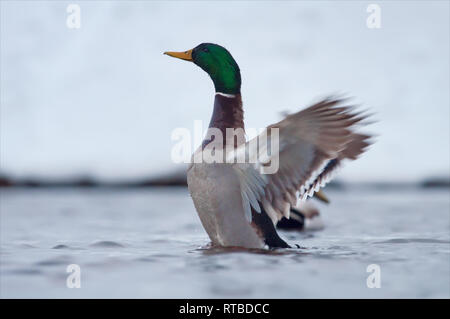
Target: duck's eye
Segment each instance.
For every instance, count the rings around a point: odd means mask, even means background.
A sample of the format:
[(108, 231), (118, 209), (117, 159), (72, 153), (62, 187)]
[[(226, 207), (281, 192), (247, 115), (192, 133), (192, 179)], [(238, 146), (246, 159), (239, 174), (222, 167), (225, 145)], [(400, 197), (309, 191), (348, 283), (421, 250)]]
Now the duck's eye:
[(209, 52), (209, 49), (207, 48), (203, 48), (202, 51), (205, 52)]

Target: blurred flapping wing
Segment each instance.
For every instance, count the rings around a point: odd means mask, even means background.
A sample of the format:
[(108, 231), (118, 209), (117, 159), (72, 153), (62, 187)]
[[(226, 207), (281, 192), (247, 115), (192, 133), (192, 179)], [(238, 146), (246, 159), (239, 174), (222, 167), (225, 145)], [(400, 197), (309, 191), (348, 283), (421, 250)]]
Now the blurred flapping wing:
[[(233, 155), (237, 158), (237, 154), (244, 152), (250, 162), (232, 164), (239, 178), (244, 209), (247, 220), (251, 221), (252, 209), (259, 213), (262, 206), (274, 223), (283, 217), (289, 218), (290, 206), (296, 206), (299, 196), (302, 200), (312, 195), (327, 183), (335, 170), (343, 159), (356, 159), (366, 148), (370, 144), (368, 140), (371, 136), (355, 133), (353, 129), (367, 117), (353, 111), (353, 107), (344, 105), (344, 100), (328, 98), (294, 114), (289, 115), (281, 121), (268, 127), (267, 136), (260, 135), (240, 146)], [(278, 150), (278, 171), (268, 174), (267, 169), (276, 158), (277, 152), (273, 154), (267, 151), (268, 148)], [(278, 139), (272, 139), (272, 128), (278, 129)], [(265, 140), (264, 144), (261, 148), (261, 140)]]

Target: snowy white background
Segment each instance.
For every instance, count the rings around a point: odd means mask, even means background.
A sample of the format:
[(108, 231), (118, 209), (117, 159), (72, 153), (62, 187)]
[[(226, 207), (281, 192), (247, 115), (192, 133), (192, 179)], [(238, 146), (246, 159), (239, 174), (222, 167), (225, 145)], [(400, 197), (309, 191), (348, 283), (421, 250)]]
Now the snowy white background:
[[(378, 134), (376, 145), (359, 160), (346, 166), (340, 175), (343, 179), (353, 181), (413, 181), (431, 175), (449, 175), (449, 1), (377, 1), (382, 10), (382, 29), (367, 29), (366, 24), (368, 2), (349, 1), (235, 2), (216, 1), (212, 2), (100, 1), (49, 1), (1, 1), (1, 45), (0, 172), (20, 176), (30, 175), (57, 176), (88, 174), (105, 179), (130, 178), (166, 171), (174, 167), (170, 160), (171, 132), (176, 127), (192, 128), (194, 120), (210, 121), (214, 88), (208, 76), (194, 65), (162, 55), (163, 50), (187, 50), (203, 42), (219, 43), (229, 49), (240, 66), (243, 80), (242, 90), (247, 126), (260, 128), (279, 120), (279, 112), (298, 110), (319, 97), (336, 92), (348, 93), (376, 114), (377, 122), (366, 130)], [(81, 29), (66, 28), (66, 7), (70, 2), (81, 5)]]

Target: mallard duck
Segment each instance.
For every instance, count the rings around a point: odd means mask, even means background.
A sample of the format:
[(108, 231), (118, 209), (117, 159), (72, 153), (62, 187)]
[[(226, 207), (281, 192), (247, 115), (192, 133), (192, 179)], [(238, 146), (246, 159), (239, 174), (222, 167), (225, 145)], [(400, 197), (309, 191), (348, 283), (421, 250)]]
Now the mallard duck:
[[(283, 217), (277, 221), (276, 226), (277, 229), (288, 230), (292, 231), (313, 230), (320, 230), (324, 228), (323, 222), (321, 218), (319, 209), (313, 204), (309, 201), (302, 201), (295, 206), (290, 208), (289, 218)], [(327, 204), (329, 203), (329, 200), (321, 190), (320, 190), (314, 194), (314, 198), (315, 198)]]
[[(260, 248), (291, 248), (278, 234), (275, 227), (277, 221), (284, 217), (289, 218), (290, 208), (296, 205), (298, 198), (303, 200), (312, 195), (326, 183), (339, 162), (344, 159), (356, 159), (368, 146), (369, 135), (356, 133), (355, 128), (366, 116), (353, 112), (353, 107), (346, 105), (346, 99), (331, 97), (322, 100), (269, 126), (267, 131), (248, 141), (241, 137), (228, 138), (226, 133), (227, 129), (244, 131), (243, 110), (241, 91), (241, 76), (239, 66), (228, 50), (218, 44), (203, 43), (190, 50), (181, 52), (163, 52), (168, 56), (192, 62), (204, 70), (210, 76), (215, 88), (213, 112), (205, 139), (193, 155), (187, 174), (188, 188), (201, 222), (213, 245), (229, 247)], [(214, 161), (198, 160), (207, 153), (211, 154), (210, 145), (214, 145), (213, 150), (222, 156), (221, 160)], [(255, 146), (262, 141), (268, 141), (263, 151)], [(243, 162), (238, 160), (243, 153), (248, 161)], [(271, 153), (266, 149), (277, 150)]]

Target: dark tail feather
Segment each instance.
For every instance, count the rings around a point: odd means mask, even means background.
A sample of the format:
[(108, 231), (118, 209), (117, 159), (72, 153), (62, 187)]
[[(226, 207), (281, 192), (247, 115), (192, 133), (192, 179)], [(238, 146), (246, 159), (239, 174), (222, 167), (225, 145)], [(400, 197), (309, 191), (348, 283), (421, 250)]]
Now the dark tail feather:
[(266, 245), (267, 245), (271, 248), (291, 248), (284, 240), (280, 238), (278, 234), (272, 221), (261, 205), (260, 204), (261, 209), (261, 213), (256, 212), (252, 208), (252, 224), (258, 229), (262, 236)]

